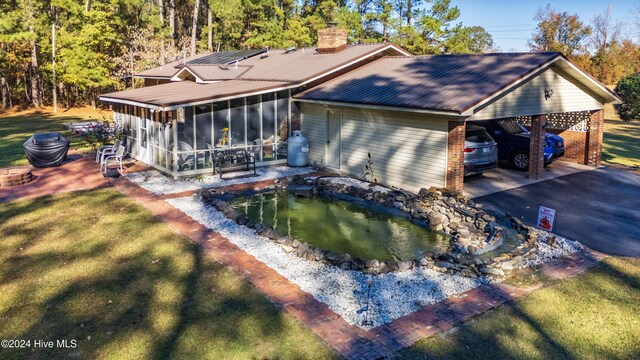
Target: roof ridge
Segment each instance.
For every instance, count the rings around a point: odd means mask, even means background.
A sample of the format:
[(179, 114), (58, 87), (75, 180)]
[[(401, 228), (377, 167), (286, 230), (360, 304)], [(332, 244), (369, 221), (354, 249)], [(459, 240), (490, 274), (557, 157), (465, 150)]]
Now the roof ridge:
[(425, 58), (423, 59), (438, 57), (474, 57), (497, 56), (504, 55), (508, 56), (529, 55), (554, 55), (563, 54), (560, 52), (553, 52), (549, 51), (545, 52), (532, 51), (530, 52), (503, 52), (481, 53), (459, 54), (443, 54), (423, 55), (401, 56), (385, 56), (384, 58), (410, 59), (415, 58)]

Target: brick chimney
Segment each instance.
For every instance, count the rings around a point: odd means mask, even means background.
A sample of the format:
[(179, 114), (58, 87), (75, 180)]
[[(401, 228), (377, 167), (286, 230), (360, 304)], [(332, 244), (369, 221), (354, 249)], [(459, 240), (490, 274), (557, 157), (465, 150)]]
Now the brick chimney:
[(340, 51), (346, 48), (347, 44), (347, 30), (336, 27), (333, 24), (331, 27), (319, 30), (318, 31), (318, 37), (317, 52), (322, 54), (333, 53)]

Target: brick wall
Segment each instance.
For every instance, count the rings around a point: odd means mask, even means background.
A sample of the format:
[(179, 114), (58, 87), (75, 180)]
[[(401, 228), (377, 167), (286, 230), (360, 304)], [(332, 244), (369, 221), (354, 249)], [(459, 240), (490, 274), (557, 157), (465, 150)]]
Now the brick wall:
[(604, 110), (599, 110), (592, 113), (589, 122), (589, 127), (587, 160), (587, 164), (591, 166), (601, 166), (601, 159), (604, 125)]
[(446, 187), (451, 191), (460, 193), (463, 191), (464, 177), (464, 154), (465, 132), (465, 121), (448, 121), (447, 153)]
[(587, 156), (588, 132), (564, 130), (547, 129), (547, 132), (557, 134), (563, 138), (565, 143), (565, 154), (562, 160), (568, 161), (580, 164), (587, 164)]
[(529, 169), (528, 174), (529, 178), (536, 180), (541, 180), (544, 176), (544, 146), (545, 142), (544, 133), (544, 126), (546, 122), (546, 115), (539, 115), (537, 116), (533, 116), (531, 120), (531, 140), (529, 152)]
[(31, 182), (34, 178), (32, 173), (30, 167), (14, 167), (10, 168), (6, 168), (0, 169), (0, 188), (15, 186), (23, 185)]

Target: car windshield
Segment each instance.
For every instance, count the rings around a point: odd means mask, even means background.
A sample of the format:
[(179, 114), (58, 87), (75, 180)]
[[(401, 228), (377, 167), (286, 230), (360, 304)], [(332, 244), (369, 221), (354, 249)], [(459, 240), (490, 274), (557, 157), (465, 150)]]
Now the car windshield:
[(503, 128), (506, 133), (511, 134), (519, 134), (523, 133), (527, 131), (524, 127), (515, 121), (513, 120), (497, 120), (498, 124)]

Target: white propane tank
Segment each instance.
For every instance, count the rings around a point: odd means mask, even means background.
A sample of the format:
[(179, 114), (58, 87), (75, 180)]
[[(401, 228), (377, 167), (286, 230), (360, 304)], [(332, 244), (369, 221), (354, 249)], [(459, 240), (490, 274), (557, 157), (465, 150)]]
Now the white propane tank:
[(308, 141), (302, 134), (302, 130), (296, 130), (292, 132), (292, 136), (288, 139), (287, 152), (288, 165), (294, 167), (300, 167), (308, 165), (308, 158), (309, 146)]

